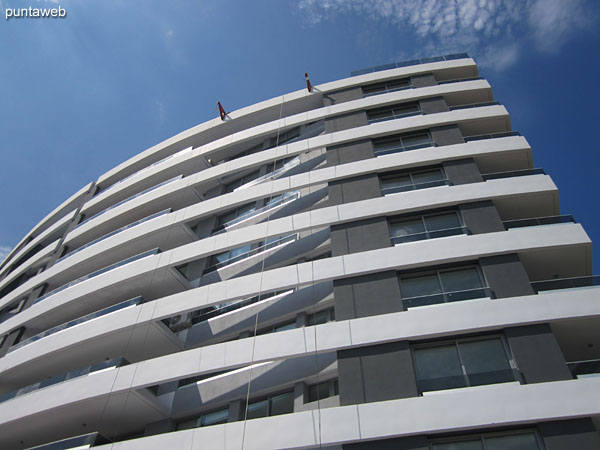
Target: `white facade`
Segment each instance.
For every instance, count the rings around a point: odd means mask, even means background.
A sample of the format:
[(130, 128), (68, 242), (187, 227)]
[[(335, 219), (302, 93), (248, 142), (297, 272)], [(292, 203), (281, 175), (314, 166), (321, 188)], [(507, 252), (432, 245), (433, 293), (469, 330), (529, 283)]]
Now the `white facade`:
[(507, 109), (494, 101), (490, 84), (479, 77), (474, 61), (465, 55), (451, 55), (385, 70), (378, 70), (277, 97), (196, 126), (128, 160), (73, 195), (31, 230), (0, 265), (0, 448), (21, 449), (49, 444), (41, 448), (188, 449), (472, 449), (599, 449), (600, 401), (600, 287), (592, 274), (591, 243), (582, 226), (560, 212), (557, 187), (543, 170), (534, 169), (529, 143), (512, 130)]

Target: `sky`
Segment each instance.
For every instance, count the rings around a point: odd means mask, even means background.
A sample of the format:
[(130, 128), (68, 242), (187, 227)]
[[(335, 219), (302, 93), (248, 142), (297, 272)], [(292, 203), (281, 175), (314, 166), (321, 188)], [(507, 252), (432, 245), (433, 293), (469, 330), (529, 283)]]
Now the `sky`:
[[(304, 87), (304, 72), (308, 72), (313, 85), (348, 77), (353, 70), (391, 62), (467, 51), (478, 63), (480, 74), (492, 84), (495, 99), (508, 108), (513, 129), (524, 135), (533, 148), (535, 166), (545, 168), (559, 188), (562, 214), (573, 214), (595, 242), (595, 266), (600, 268), (600, 215), (597, 198), (600, 193), (600, 151), (597, 138), (600, 70), (600, 2), (591, 0), (170, 0), (0, 0), (0, 260), (48, 213), (83, 186), (130, 157), (186, 129), (215, 117), (217, 100), (231, 111)], [(4, 18), (8, 8), (65, 8), (65, 19)]]

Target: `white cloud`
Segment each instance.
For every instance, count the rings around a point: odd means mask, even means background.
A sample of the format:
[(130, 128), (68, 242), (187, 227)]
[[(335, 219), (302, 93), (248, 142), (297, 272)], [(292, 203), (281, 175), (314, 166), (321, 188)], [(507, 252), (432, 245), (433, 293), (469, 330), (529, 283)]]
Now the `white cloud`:
[(0, 264), (6, 258), (12, 249), (11, 247), (5, 246), (0, 245)]
[(595, 14), (590, 14), (592, 0), (424, 0), (420, 2), (413, 0), (299, 0), (298, 5), (309, 25), (314, 26), (321, 22), (335, 19), (337, 15), (354, 13), (376, 21), (385, 21), (404, 31), (408, 30), (415, 35), (420, 51), (410, 56), (415, 57), (425, 50), (438, 54), (466, 51), (481, 58), (482, 65), (499, 70), (516, 63), (521, 52), (520, 47), (533, 44), (538, 50), (551, 51), (559, 49), (571, 36), (595, 22)]

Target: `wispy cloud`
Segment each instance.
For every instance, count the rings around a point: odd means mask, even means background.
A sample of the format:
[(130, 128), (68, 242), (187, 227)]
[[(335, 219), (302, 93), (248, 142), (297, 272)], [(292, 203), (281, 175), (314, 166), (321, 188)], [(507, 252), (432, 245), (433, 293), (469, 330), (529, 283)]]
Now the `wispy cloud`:
[(0, 263), (4, 261), (4, 260), (8, 255), (12, 249), (11, 247), (5, 246), (0, 245)]
[(592, 13), (594, 0), (424, 0), (420, 2), (413, 0), (299, 0), (297, 6), (304, 14), (308, 25), (313, 26), (325, 21), (333, 20), (339, 15), (355, 13), (374, 21), (384, 21), (403, 30), (412, 32), (421, 51), (440, 53), (467, 51), (481, 58), (481, 64), (499, 70), (514, 64), (522, 53), (521, 48), (533, 45), (538, 50), (548, 52), (556, 51), (568, 40), (583, 29), (590, 29), (597, 19), (597, 14)]

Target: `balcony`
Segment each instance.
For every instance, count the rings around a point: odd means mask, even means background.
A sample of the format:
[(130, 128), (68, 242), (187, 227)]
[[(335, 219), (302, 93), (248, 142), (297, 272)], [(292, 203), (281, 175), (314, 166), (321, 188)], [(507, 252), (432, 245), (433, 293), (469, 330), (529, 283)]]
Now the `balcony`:
[(130, 364), (126, 359), (119, 357), (84, 367), (84, 368), (75, 370), (51, 377), (39, 382), (5, 394), (0, 395), (0, 403), (28, 393), (76, 378), (104, 370), (116, 368)]
[(106, 267), (67, 283), (35, 299), (34, 304), (38, 303), (57, 293), (82, 282), (127, 264), (141, 259), (150, 256), (160, 253), (160, 248), (156, 248), (131, 257)]
[(573, 362), (568, 362), (567, 365), (571, 372), (574, 378), (600, 377), (600, 359), (596, 359), (594, 360), (579, 361)]
[(544, 169), (540, 168), (534, 168), (530, 169), (523, 169), (519, 170), (498, 172), (492, 173), (482, 174), (483, 181), (506, 178), (515, 177), (534, 175), (546, 175)]
[(521, 136), (519, 132), (515, 131), (510, 131), (506, 132), (502, 132), (486, 134), (467, 136), (464, 137), (465, 142), (469, 142), (474, 141), (491, 139), (507, 137), (516, 136)]
[(294, 234), (283, 237), (276, 238), (262, 243), (256, 248), (239, 253), (237, 252), (250, 247), (246, 246), (213, 256), (213, 259), (217, 261), (216, 263), (203, 270), (203, 275), (217, 271), (220, 269), (264, 252), (270, 249), (295, 241), (298, 235)]
[(570, 289), (587, 288), (600, 286), (600, 275), (593, 275), (591, 276), (587, 276), (566, 278), (547, 280), (532, 282), (530, 283), (533, 290), (537, 293), (554, 290)]
[(504, 226), (508, 230), (513, 228), (517, 228), (535, 226), (542, 226), (556, 224), (573, 223), (577, 223), (572, 215), (560, 215), (556, 216), (551, 216), (535, 218), (528, 218), (524, 219), (503, 221)]
[(457, 54), (452, 54), (427, 58), (418, 59), (392, 63), (378, 66), (371, 67), (354, 71), (351, 72), (351, 76), (356, 76), (385, 70), (429, 63), (447, 61), (459, 59), (469, 58), (468, 53), (459, 53)]
[(459, 105), (449, 106), (450, 111), (458, 110), (475, 108), (479, 107), (492, 106), (500, 105), (500, 103), (498, 102), (478, 102), (480, 103), (475, 103)]
[(96, 318), (104, 316), (116, 311), (124, 309), (133, 306), (138, 305), (144, 301), (141, 296), (117, 304), (92, 313), (79, 318), (60, 325), (30, 337), (10, 347), (6, 353), (10, 353), (29, 344), (51, 335), (80, 324), (86, 322), (90, 321)]

